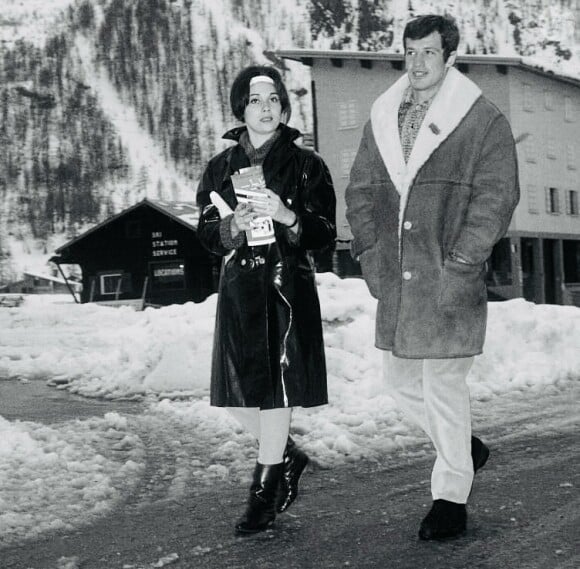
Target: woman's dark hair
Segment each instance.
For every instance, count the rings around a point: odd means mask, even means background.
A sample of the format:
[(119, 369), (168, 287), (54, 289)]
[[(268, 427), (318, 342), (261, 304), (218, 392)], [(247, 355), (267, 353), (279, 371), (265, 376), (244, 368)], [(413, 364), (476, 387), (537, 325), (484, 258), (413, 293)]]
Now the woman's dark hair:
[(261, 75), (269, 76), (274, 82), (276, 90), (280, 98), (281, 107), (287, 121), (290, 117), (291, 113), (291, 106), (288, 94), (279, 72), (274, 68), (270, 66), (255, 65), (247, 67), (240, 72), (235, 79), (231, 88), (230, 95), (230, 103), (233, 114), (240, 121), (244, 122), (244, 113), (249, 101), (249, 92), (250, 80), (254, 77)]
[(436, 31), (440, 33), (444, 57), (445, 62), (451, 53), (457, 50), (460, 36), (458, 28), (454, 18), (450, 16), (432, 15), (423, 15), (415, 18), (408, 22), (404, 30), (403, 37), (403, 44), (406, 51), (406, 39), (416, 40), (421, 39)]

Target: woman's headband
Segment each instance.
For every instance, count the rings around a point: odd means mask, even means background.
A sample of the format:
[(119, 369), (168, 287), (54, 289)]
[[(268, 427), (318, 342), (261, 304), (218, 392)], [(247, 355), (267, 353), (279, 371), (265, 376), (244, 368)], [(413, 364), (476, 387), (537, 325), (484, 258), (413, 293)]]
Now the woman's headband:
[(259, 75), (251, 78), (249, 85), (250, 87), (257, 83), (264, 82), (269, 83), (273, 85), (275, 85), (275, 84), (274, 80), (270, 77), (265, 75)]

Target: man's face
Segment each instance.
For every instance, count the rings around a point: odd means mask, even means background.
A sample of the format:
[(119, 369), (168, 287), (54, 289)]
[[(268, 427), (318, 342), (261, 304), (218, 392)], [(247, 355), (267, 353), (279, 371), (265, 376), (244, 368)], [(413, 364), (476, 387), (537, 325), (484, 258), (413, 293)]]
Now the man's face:
[(444, 79), (447, 69), (453, 65), (457, 53), (453, 51), (445, 62), (440, 32), (434, 31), (429, 35), (419, 39), (406, 38), (405, 61), (409, 79), (412, 88), (418, 101), (423, 101), (428, 99), (436, 93)]

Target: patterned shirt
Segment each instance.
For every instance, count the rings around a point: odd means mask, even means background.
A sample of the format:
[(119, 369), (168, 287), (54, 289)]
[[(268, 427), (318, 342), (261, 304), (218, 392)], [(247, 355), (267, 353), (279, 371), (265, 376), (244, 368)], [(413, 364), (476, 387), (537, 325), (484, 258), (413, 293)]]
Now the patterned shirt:
[(398, 111), (398, 121), (399, 133), (405, 161), (407, 162), (412, 150), (420, 128), (426, 114), (429, 108), (434, 96), (423, 102), (419, 103), (415, 102), (412, 89), (410, 85), (405, 92), (404, 96)]

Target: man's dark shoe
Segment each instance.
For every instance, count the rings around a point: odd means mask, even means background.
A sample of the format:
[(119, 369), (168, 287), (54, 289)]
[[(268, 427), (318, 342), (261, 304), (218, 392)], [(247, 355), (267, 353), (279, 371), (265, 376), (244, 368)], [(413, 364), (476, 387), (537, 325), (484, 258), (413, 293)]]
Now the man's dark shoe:
[(419, 538), (422, 540), (432, 540), (452, 538), (461, 534), (466, 530), (467, 513), (465, 504), (460, 504), (441, 499), (434, 500), (431, 510), (421, 523), (419, 531)]
[(478, 438), (472, 435), (471, 440), (471, 454), (472, 456), (474, 473), (481, 469), (486, 463), (490, 454), (490, 449)]

